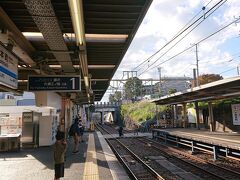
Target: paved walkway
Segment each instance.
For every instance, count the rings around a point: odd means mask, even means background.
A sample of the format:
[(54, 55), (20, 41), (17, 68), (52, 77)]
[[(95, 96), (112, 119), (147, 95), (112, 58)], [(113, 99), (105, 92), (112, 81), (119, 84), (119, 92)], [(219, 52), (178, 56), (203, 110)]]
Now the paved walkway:
[[(109, 162), (106, 161), (106, 153), (102, 150), (106, 148), (107, 144), (101, 143), (105, 141), (101, 136), (99, 140), (97, 133), (85, 133), (84, 138), (84, 142), (80, 143), (80, 153), (76, 154), (72, 154), (72, 149), (73, 144), (72, 140), (69, 140), (68, 145), (68, 149), (66, 154), (65, 171), (65, 175), (64, 180), (71, 180), (94, 179), (106, 180), (117, 179), (121, 179), (115, 177), (119, 168), (121, 173), (124, 177), (124, 179), (128, 179), (120, 164), (116, 158), (111, 158), (112, 163), (114, 163), (118, 168), (111, 170), (109, 168)], [(0, 153), (0, 180), (54, 180), (54, 165), (52, 147), (41, 147), (36, 149), (24, 149), (19, 152), (14, 152)], [(103, 148), (101, 144), (105, 144)], [(112, 155), (110, 156), (116, 157)]]

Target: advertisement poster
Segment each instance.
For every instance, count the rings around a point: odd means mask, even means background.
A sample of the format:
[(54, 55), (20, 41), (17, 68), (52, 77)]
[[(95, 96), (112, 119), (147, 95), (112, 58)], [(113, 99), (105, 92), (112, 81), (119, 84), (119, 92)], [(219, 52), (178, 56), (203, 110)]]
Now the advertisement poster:
[[(193, 108), (189, 108), (187, 109), (188, 123), (196, 123), (197, 120), (195, 119), (197, 119), (196, 114), (196, 110)], [(202, 110), (199, 110), (199, 123), (205, 123), (203, 121), (203, 117)]]
[(233, 125), (240, 125), (240, 104), (233, 104), (231, 105), (232, 107), (232, 113), (233, 121)]

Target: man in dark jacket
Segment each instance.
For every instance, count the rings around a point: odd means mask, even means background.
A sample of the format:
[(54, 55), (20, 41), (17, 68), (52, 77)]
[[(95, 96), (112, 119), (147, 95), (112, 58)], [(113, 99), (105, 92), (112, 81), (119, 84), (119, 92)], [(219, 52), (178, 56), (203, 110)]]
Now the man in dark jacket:
[(123, 128), (124, 127), (120, 126), (118, 132), (119, 130), (119, 137), (123, 136)]
[(67, 146), (66, 140), (64, 139), (65, 135), (64, 132), (58, 131), (56, 135), (56, 141), (53, 147), (54, 153), (55, 170), (55, 180), (59, 180), (62, 177), (64, 177), (64, 156), (66, 152)]
[(75, 118), (75, 121), (73, 125), (73, 129), (74, 135), (73, 133), (74, 144), (74, 148), (73, 153), (78, 153), (79, 151), (79, 144), (80, 134), (80, 130), (78, 125), (79, 123), (79, 119), (77, 118)]

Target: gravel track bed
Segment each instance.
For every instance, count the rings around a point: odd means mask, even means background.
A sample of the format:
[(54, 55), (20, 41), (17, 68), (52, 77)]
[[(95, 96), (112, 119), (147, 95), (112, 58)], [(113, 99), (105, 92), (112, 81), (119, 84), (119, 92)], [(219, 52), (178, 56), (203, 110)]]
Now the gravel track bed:
[[(212, 165), (202, 161), (200, 161), (193, 159), (195, 157), (193, 156), (192, 156), (193, 158), (191, 158), (190, 154), (186, 156), (181, 154), (182, 152), (181, 153), (177, 153), (170, 150), (169, 149), (168, 147), (161, 146), (160, 144), (156, 143), (151, 143), (158, 147), (162, 148), (160, 149), (165, 149), (165, 150), (179, 158), (191, 163), (198, 165), (201, 168), (214, 173), (218, 175), (223, 178), (228, 179), (240, 179), (238, 175), (232, 173), (219, 167), (216, 167)], [(228, 169), (232, 170), (232, 169), (228, 167)], [(146, 141), (146, 139), (143, 140)], [(235, 172), (240, 172), (238, 171), (237, 171)], [(201, 175), (200, 177), (202, 177)], [(205, 176), (204, 178), (206, 178)]]

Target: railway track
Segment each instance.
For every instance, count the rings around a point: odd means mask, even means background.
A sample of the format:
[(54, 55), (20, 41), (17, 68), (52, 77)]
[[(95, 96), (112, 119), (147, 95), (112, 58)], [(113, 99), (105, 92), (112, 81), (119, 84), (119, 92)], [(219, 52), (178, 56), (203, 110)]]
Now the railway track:
[(101, 126), (99, 124), (95, 124), (95, 126), (103, 135), (108, 134), (112, 134), (109, 132)]
[[(101, 133), (102, 132), (104, 134), (118, 134), (119, 132), (118, 131), (118, 127), (116, 126), (102, 125), (96, 124), (96, 126), (98, 129), (102, 129)], [(124, 129), (123, 132), (123, 134), (131, 133), (134, 131)]]
[(152, 148), (156, 149), (164, 153), (164, 156), (169, 159), (174, 159), (178, 161), (180, 160), (182, 163), (187, 164), (205, 173), (208, 174), (214, 178), (214, 177), (218, 179), (227, 179), (225, 180), (234, 179), (240, 179), (240, 172), (237, 172), (230, 169), (225, 168), (205, 160), (193, 156), (189, 154), (168, 146), (166, 146), (152, 140), (144, 138), (139, 138), (137, 139), (145, 144), (149, 144), (150, 143)]
[(151, 180), (156, 179), (161, 180), (165, 179), (163, 178), (154, 170), (145, 162), (142, 160), (126, 146), (117, 139), (107, 139), (107, 141), (110, 146), (114, 152), (117, 156), (117, 157), (124, 165), (131, 179), (146, 180)]
[[(215, 164), (183, 152), (171, 147), (167, 146), (155, 141), (149, 139), (143, 138), (137, 137), (139, 138), (125, 138), (117, 140), (113, 138), (107, 140), (109, 144), (119, 159), (125, 166), (132, 179), (145, 179), (145, 170), (142, 170), (143, 166), (138, 165), (140, 159), (144, 163), (151, 167), (154, 171), (158, 173), (161, 178), (159, 179), (195, 179), (228, 180), (235, 180), (240, 179), (240, 173), (226, 168), (224, 168)], [(100, 131), (108, 134), (112, 134), (105, 129), (101, 126), (99, 126)], [(151, 178), (155, 179), (160, 177), (151, 177)], [(135, 155), (129, 155), (130, 152)], [(136, 156), (138, 160), (134, 159)], [(152, 159), (148, 157), (154, 158)], [(173, 171), (180, 171), (176, 172)], [(140, 173), (143, 172), (143, 174)]]
[[(124, 166), (129, 175), (131, 179), (142, 180), (151, 180), (155, 179), (160, 180), (164, 180), (164, 178), (163, 178), (147, 164), (143, 161), (135, 154), (128, 148), (116, 138), (112, 138), (110, 139), (106, 139), (106, 140), (111, 148), (112, 149), (119, 160)], [(97, 129), (102, 133), (111, 135), (108, 130), (104, 129), (102, 126), (98, 125), (97, 124)]]

